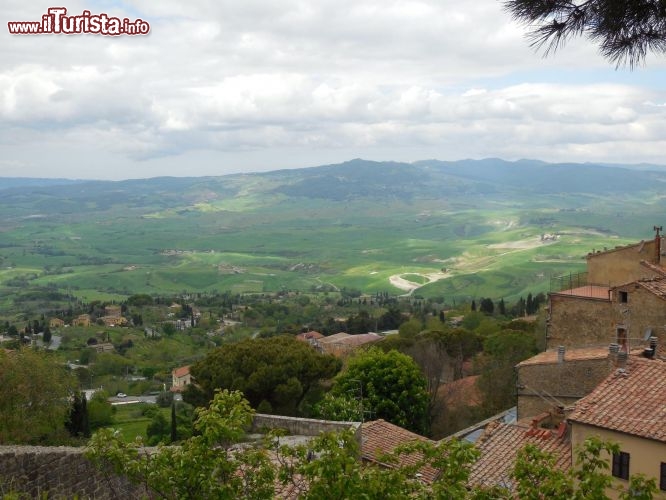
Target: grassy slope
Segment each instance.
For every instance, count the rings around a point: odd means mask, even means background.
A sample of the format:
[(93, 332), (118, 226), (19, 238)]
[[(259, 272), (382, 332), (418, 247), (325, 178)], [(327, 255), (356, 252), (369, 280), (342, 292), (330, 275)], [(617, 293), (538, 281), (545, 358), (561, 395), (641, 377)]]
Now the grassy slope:
[[(622, 177), (614, 172), (604, 193), (603, 179), (583, 193), (580, 185), (570, 181), (575, 194), (566, 193), (567, 179), (552, 180), (552, 172), (534, 179), (534, 191), (521, 172), (485, 179), (492, 170), (455, 169), (448, 171), (440, 164), (421, 167), (357, 163), (337, 167), (207, 179), (163, 179), (118, 183), (102, 183), (7, 191), (1, 206), (3, 239), (0, 248), (1, 306), (11, 307), (11, 296), (36, 285), (70, 292), (86, 300), (114, 300), (136, 292), (159, 294), (175, 292), (224, 290), (259, 292), (283, 288), (307, 290), (323, 283), (365, 290), (403, 293), (390, 285), (388, 277), (395, 274), (430, 274), (446, 268), (453, 277), (423, 286), (417, 293), (428, 296), (515, 298), (526, 293), (547, 290), (550, 275), (582, 269), (586, 252), (649, 237), (651, 225), (661, 222), (664, 204), (651, 173), (627, 184), (632, 190), (617, 192)], [(542, 233), (561, 233), (556, 243), (526, 248), (502, 248), (497, 245), (538, 240)], [(581, 172), (583, 180), (598, 172)], [(412, 275), (414, 282), (426, 280)]]

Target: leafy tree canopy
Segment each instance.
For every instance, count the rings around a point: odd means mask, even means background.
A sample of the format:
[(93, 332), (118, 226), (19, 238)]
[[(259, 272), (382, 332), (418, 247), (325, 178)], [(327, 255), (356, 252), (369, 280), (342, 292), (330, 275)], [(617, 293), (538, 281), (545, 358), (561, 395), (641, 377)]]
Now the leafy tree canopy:
[(320, 354), (309, 345), (290, 336), (282, 336), (264, 339), (251, 339), (232, 344), (225, 345), (213, 351), (202, 360), (191, 367), (191, 373), (198, 387), (190, 385), (184, 394), (184, 400), (193, 404), (201, 406), (211, 400), (216, 389), (240, 390), (253, 407), (257, 408), (263, 402), (268, 403), (274, 412), (288, 415), (297, 413), (301, 403), (311, 390), (316, 388), (321, 380), (330, 379), (340, 370), (341, 362), (332, 356)]
[(69, 397), (74, 393), (75, 379), (66, 372), (65, 368), (47, 353), (35, 351), (29, 348), (24, 348), (17, 351), (6, 352), (0, 349), (0, 443), (50, 444), (62, 441), (66, 434), (65, 423), (69, 417), (70, 404)]
[[(307, 443), (294, 446), (282, 445), (271, 434), (263, 445), (232, 448), (243, 436), (252, 419), (252, 409), (239, 392), (220, 391), (216, 393), (210, 407), (197, 409), (196, 435), (182, 442), (181, 446), (161, 446), (153, 453), (139, 453), (140, 441), (130, 444), (125, 443), (118, 434), (108, 429), (97, 432), (90, 441), (86, 456), (104, 472), (111, 470), (127, 476), (132, 482), (146, 486), (153, 497), (186, 499), (217, 498), (271, 499), (279, 496), (277, 486), (304, 500), (329, 500), (357, 498), (385, 500), (411, 498), (417, 500), (507, 500), (515, 498), (566, 500), (608, 499), (607, 490), (612, 481), (609, 472), (608, 455), (619, 450), (617, 445), (591, 437), (575, 452), (577, 466), (565, 472), (554, 468), (554, 457), (530, 444), (518, 454), (512, 475), (515, 485), (511, 491), (503, 487), (468, 487), (470, 470), (479, 453), (472, 444), (455, 440), (446, 440), (436, 443), (419, 441), (408, 444), (383, 457), (382, 462), (392, 467), (365, 464), (360, 460), (358, 443), (352, 432), (324, 433)], [(655, 480), (633, 474), (628, 485), (619, 492), (619, 499), (652, 499), (657, 493)], [(426, 465), (442, 472), (432, 485), (419, 480), (418, 471)], [(403, 454), (410, 454), (409, 464), (399, 461)]]
[(618, 66), (626, 64), (632, 67), (644, 60), (648, 52), (661, 53), (666, 52), (666, 3), (660, 0), (506, 0), (503, 4), (515, 19), (533, 26), (529, 36), (532, 46), (545, 49), (546, 54), (559, 48), (571, 37), (584, 36), (598, 44), (602, 55)]
[(373, 419), (381, 418), (400, 426), (422, 434), (426, 433), (428, 428), (428, 411), (429, 397), (425, 378), (412, 358), (395, 350), (385, 352), (377, 348), (373, 348), (366, 351), (362, 351), (350, 359), (347, 368), (336, 377), (333, 391), (334, 395), (346, 397), (362, 397), (364, 410), (369, 410)]

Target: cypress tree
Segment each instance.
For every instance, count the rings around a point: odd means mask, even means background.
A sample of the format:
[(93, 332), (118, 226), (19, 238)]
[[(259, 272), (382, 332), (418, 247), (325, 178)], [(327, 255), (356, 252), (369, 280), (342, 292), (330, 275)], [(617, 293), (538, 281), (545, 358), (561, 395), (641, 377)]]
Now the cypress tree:
[(175, 401), (172, 401), (171, 410), (171, 441), (172, 443), (177, 441), (177, 423), (176, 414)]

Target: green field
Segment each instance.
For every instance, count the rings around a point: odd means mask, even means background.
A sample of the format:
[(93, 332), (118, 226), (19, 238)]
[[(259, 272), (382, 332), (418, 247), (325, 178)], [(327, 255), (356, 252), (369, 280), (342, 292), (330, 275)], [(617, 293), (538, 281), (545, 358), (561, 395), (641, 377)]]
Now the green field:
[(0, 308), (6, 311), (42, 311), (53, 301), (48, 294), (59, 293), (84, 301), (118, 301), (134, 293), (165, 294), (224, 291), (254, 293), (288, 290), (312, 291), (351, 288), (367, 292), (409, 293), (391, 278), (397, 276), (421, 287), (411, 293), (428, 297), (441, 296), (460, 300), (482, 296), (512, 300), (529, 292), (548, 291), (551, 276), (583, 269), (587, 252), (652, 237), (651, 226), (661, 224), (666, 202), (657, 189), (657, 173), (606, 174), (586, 188), (591, 167), (579, 166), (581, 180), (555, 177), (532, 166), (533, 182), (529, 183), (519, 164), (501, 165), (475, 173), (471, 167), (407, 166), (361, 162), (353, 167), (342, 166), (201, 179), (160, 179), (7, 190), (0, 201)]

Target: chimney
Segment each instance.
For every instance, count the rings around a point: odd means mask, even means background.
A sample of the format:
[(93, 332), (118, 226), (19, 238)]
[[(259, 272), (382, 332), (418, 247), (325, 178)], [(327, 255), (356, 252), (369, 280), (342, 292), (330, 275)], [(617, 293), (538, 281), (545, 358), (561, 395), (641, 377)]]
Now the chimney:
[(661, 242), (660, 231), (664, 231), (662, 226), (654, 226), (653, 230), (656, 232), (655, 241), (655, 254), (654, 263), (658, 265), (660, 264), (661, 250)]
[(657, 347), (658, 340), (656, 336), (651, 336), (649, 339), (649, 347), (645, 349), (644, 350), (644, 356), (650, 359), (654, 359), (656, 357)]
[(609, 346), (608, 365), (609, 369), (609, 373), (612, 373), (615, 368), (617, 364), (617, 360), (619, 351), (619, 344), (615, 343), (611, 343)]
[(565, 356), (565, 346), (560, 345), (557, 349), (557, 359), (560, 364), (564, 362)]
[(626, 369), (628, 354), (626, 351), (620, 351), (617, 356), (617, 360), (616, 367), (619, 370), (624, 370)]

